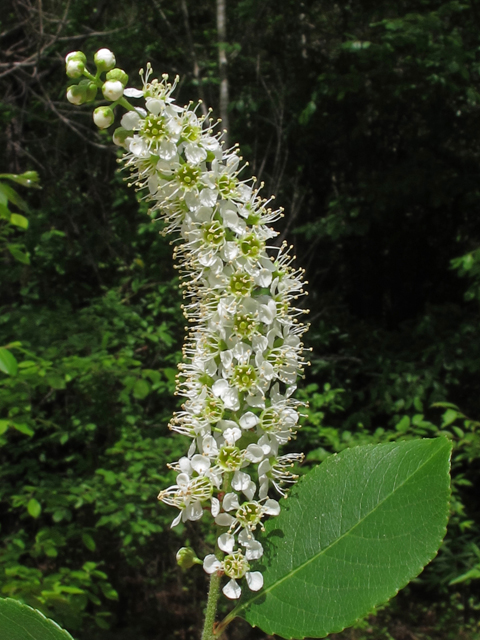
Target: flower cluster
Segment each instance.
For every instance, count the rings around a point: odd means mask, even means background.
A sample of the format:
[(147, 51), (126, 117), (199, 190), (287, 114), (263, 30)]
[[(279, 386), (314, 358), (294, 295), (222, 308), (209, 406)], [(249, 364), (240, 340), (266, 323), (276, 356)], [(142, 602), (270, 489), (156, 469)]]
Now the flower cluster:
[[(221, 572), (231, 580), (222, 589), (227, 598), (237, 599), (242, 591), (237, 581), (245, 577), (249, 589), (258, 590), (264, 585), (261, 572), (251, 570), (250, 563), (262, 557), (263, 547), (254, 536), (266, 517), (280, 514), (279, 502), (269, 496), (272, 488), (282, 497), (297, 477), (291, 468), (303, 459), (303, 453), (280, 453), (280, 448), (292, 438), (298, 429), (300, 403), (292, 397), (304, 365), (302, 335), (307, 327), (298, 321), (303, 311), (293, 305), (303, 292), (302, 271), (295, 268), (286, 244), (276, 248), (270, 241), (278, 234), (268, 225), (281, 217), (281, 210), (273, 211), (255, 188), (255, 179), (241, 180), (242, 159), (236, 146), (225, 151), (215, 123), (207, 117), (198, 117), (195, 106), (178, 107), (171, 96), (177, 81), (170, 83), (167, 76), (151, 80), (151, 66), (142, 74), (143, 90), (124, 89), (125, 76), (109, 71), (111, 79), (102, 85), (99, 72), (115, 65), (113, 54), (102, 49), (97, 56), (104, 64), (93, 80), (108, 99), (115, 100), (128, 109), (114, 135), (114, 141), (126, 149), (124, 160), (138, 189), (147, 189), (152, 215), (164, 221), (166, 232), (176, 232), (182, 240), (175, 248), (184, 290), (183, 312), (190, 324), (177, 380), (177, 393), (185, 397), (182, 409), (173, 416), (169, 428), (191, 439), (187, 454), (169, 466), (177, 472), (176, 484), (160, 492), (159, 499), (179, 510), (172, 524), (198, 520), (208, 511), (218, 526), (217, 550), (202, 561), (206, 573)], [(85, 73), (85, 60), (76, 52), (67, 56), (67, 70), (73, 78)], [(145, 99), (145, 107), (132, 107), (123, 96)], [(108, 82), (121, 84), (121, 98), (115, 92)]]

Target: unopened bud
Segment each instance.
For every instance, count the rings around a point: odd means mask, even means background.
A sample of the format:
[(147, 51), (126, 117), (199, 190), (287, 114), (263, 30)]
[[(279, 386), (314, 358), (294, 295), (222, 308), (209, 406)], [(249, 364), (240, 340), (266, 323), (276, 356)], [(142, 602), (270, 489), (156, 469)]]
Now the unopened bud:
[(113, 52), (108, 49), (104, 48), (97, 51), (94, 56), (94, 61), (97, 68), (101, 71), (107, 71), (115, 67), (116, 61)]
[(114, 143), (118, 146), (124, 147), (126, 138), (130, 136), (131, 132), (127, 131), (126, 129), (122, 127), (118, 127), (114, 132), (112, 138)]
[(115, 101), (122, 97), (124, 88), (123, 84), (118, 80), (108, 80), (103, 84), (102, 89), (103, 94), (106, 99), (111, 101)]
[(86, 81), (81, 81), (80, 85), (85, 83), (86, 91), (86, 102), (93, 102), (97, 94), (98, 88), (95, 83), (91, 82), (92, 81), (84, 80)]
[(81, 60), (77, 60), (73, 59), (66, 62), (66, 75), (71, 78), (78, 78), (82, 76), (85, 69), (85, 64)]
[(180, 548), (176, 554), (177, 564), (183, 569), (188, 569), (197, 564), (202, 564), (202, 562), (198, 557), (197, 559), (195, 552), (191, 548), (185, 547)]
[(114, 120), (114, 113), (110, 107), (103, 106), (95, 109), (93, 113), (93, 119), (96, 125), (101, 129), (105, 129), (112, 125)]
[(125, 87), (128, 81), (128, 74), (126, 74), (126, 72), (119, 68), (115, 68), (110, 71), (106, 74), (106, 78), (108, 82), (110, 80), (114, 81), (117, 80), (121, 82), (123, 86), (124, 87)]
[(80, 61), (86, 64), (87, 60), (85, 55), (83, 52), (79, 51), (73, 51), (68, 54), (65, 58), (65, 62), (67, 63), (71, 61), (76, 60)]
[(67, 100), (71, 103), (75, 105), (80, 105), (86, 103), (86, 89), (85, 85), (73, 85), (67, 89), (67, 95), (66, 93)]

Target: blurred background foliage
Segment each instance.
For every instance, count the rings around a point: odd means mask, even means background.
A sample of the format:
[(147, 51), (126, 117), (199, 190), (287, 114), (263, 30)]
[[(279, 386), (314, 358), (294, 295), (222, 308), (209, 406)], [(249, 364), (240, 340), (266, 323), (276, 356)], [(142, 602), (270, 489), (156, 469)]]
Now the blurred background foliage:
[[(179, 102), (202, 99), (220, 116), (217, 12), (226, 5), (230, 141), (240, 143), (248, 168), (285, 209), (278, 242), (288, 238), (307, 270), (311, 329), (308, 335), (312, 363), (299, 395), (310, 403), (297, 443), (307, 452), (306, 470), (332, 453), (354, 445), (447, 434), (454, 442), (452, 517), (442, 550), (425, 572), (390, 604), (336, 639), (383, 640), (480, 638), (480, 323), (480, 7), (476, 1), (420, 0), (341, 2), (322, 0), (152, 0), (148, 2), (101, 0), (4, 0), (0, 28), (0, 593), (37, 607), (67, 627), (78, 640), (183, 639), (197, 637), (207, 582), (200, 567), (184, 575), (175, 565), (174, 553), (186, 540), (202, 554), (209, 548), (196, 524), (170, 530), (172, 511), (156, 504), (155, 494), (172, 481), (166, 464), (184, 452), (182, 437), (170, 437), (166, 424), (178, 403), (172, 391), (184, 333), (180, 294), (168, 242), (146, 215), (147, 205), (125, 185), (108, 133), (95, 131), (90, 108), (74, 108), (65, 101), (64, 55), (75, 48), (91, 56), (100, 47), (110, 47), (138, 87), (138, 66), (150, 61), (158, 73), (180, 74)], [(239, 623), (228, 632), (229, 638), (264, 637)]]

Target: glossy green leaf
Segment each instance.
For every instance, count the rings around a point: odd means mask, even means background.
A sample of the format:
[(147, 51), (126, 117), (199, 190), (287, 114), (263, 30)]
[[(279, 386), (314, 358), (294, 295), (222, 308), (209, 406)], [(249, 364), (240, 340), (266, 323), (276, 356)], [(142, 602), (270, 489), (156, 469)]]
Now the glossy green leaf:
[(393, 596), (422, 570), (435, 555), (445, 534), (449, 507), (449, 463), (451, 443), (443, 438), (351, 448), (331, 457), (301, 480), (287, 501), (283, 501), (281, 514), (267, 523), (266, 532), (261, 539), (265, 549), (263, 561), (264, 588), (257, 593), (249, 592), (226, 620), (239, 616), (270, 634), (276, 634), (286, 638), (323, 637), (347, 627)]
[(38, 518), (40, 516), (42, 509), (41, 505), (35, 498), (31, 498), (28, 503), (27, 506), (27, 510), (30, 515), (34, 518)]
[(18, 365), (17, 360), (9, 350), (3, 347), (0, 347), (0, 370), (8, 375), (14, 375), (17, 373)]
[(68, 632), (62, 629), (53, 621), (47, 618), (40, 612), (28, 606), (10, 598), (0, 599), (0, 636), (2, 640), (73, 640)]

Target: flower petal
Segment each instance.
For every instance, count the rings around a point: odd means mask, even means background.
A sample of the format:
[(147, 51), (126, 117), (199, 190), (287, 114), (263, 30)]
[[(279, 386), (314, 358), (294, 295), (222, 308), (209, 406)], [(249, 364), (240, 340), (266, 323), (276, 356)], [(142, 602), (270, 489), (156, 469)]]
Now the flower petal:
[(219, 514), (220, 508), (220, 503), (218, 499), (212, 496), (211, 501), (211, 511), (212, 515), (214, 518)]
[(251, 591), (256, 591), (260, 590), (263, 586), (263, 575), (259, 572), (246, 572), (246, 577), (247, 583)]
[(233, 578), (223, 587), (222, 591), (227, 598), (232, 599), (236, 599), (240, 598), (241, 594), (241, 588)]
[(232, 534), (224, 533), (218, 537), (218, 545), (221, 550), (228, 554), (232, 553), (235, 545), (235, 538)]
[(222, 563), (218, 560), (214, 554), (208, 554), (204, 559), (203, 563), (203, 567), (206, 573), (211, 574), (217, 571), (222, 570)]
[(230, 527), (231, 524), (235, 521), (233, 517), (226, 513), (219, 513), (215, 518), (215, 523), (220, 526), (225, 527)]

